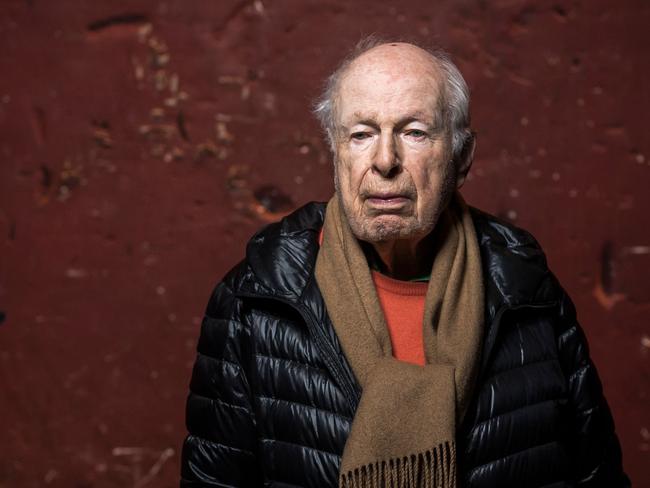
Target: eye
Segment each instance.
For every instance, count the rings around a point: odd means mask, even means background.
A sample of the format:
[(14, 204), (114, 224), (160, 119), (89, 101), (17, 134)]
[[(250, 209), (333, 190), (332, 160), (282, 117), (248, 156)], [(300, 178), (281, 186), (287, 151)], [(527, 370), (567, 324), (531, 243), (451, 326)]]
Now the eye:
[(368, 138), (369, 136), (370, 138), (370, 134), (366, 132), (355, 132), (351, 134), (351, 138), (354, 140), (360, 141)]
[(406, 131), (405, 135), (418, 140), (425, 138), (427, 135), (427, 133), (421, 130), (417, 129), (411, 129)]

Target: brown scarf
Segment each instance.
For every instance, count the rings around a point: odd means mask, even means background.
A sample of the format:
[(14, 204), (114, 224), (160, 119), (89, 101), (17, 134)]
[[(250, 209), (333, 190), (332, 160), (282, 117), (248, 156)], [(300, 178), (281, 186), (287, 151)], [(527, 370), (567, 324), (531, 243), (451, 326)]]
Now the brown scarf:
[(315, 276), (343, 350), (363, 390), (342, 457), (339, 486), (349, 488), (448, 488), (456, 486), (456, 455), (455, 436), (456, 426), (463, 418), (472, 392), (482, 342), (483, 308), (483, 287), (478, 244), (470, 214), (461, 196), (457, 194), (441, 216), (434, 231), (435, 258), (425, 302), (424, 321), (424, 337), (426, 365), (422, 367), (394, 359), (389, 335), (365, 256), (352, 233), (336, 194), (328, 203), (323, 230), (323, 242), (317, 258)]

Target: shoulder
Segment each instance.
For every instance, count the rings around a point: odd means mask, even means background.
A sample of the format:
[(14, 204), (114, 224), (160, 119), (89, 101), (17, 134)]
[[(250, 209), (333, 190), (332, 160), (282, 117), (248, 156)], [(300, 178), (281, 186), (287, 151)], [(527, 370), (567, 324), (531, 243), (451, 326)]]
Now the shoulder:
[(299, 208), (290, 214), (278, 221), (267, 225), (254, 234), (247, 246), (247, 259), (253, 253), (258, 253), (283, 247), (290, 241), (319, 232), (323, 224), (326, 204), (319, 202), (310, 202)]
[(245, 258), (226, 274), (221, 282), (234, 294), (266, 294), (294, 296), (299, 294), (309, 280), (314, 266), (319, 247), (318, 236), (323, 223), (326, 203), (310, 202), (278, 221), (267, 225), (254, 234), (247, 244)]
[(540, 245), (531, 233), (504, 220), (474, 207), (470, 207), (470, 210), (477, 234), (479, 244), (483, 246), (488, 245), (496, 246), (504, 248), (520, 248), (541, 249)]
[(539, 303), (555, 301), (559, 298), (555, 279), (549, 269), (545, 253), (538, 242), (530, 232), (478, 209), (471, 207), (470, 209), (480, 249), (487, 295), (492, 301), (515, 305), (523, 303)]

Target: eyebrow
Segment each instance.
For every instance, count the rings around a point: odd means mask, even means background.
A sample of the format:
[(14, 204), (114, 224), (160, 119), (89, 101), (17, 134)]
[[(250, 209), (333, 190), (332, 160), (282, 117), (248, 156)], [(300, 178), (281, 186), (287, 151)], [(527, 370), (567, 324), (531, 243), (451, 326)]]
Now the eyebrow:
[[(413, 122), (422, 122), (435, 129), (441, 126), (438, 116), (434, 116), (432, 122), (429, 114), (421, 111), (415, 111), (408, 114), (398, 120), (396, 124), (397, 127), (403, 127)], [(358, 125), (356, 124), (366, 125), (372, 127), (379, 127), (376, 121), (377, 113), (363, 114), (360, 112), (354, 112), (354, 118), (351, 125)], [(341, 128), (345, 130), (350, 130), (348, 126), (341, 124)]]

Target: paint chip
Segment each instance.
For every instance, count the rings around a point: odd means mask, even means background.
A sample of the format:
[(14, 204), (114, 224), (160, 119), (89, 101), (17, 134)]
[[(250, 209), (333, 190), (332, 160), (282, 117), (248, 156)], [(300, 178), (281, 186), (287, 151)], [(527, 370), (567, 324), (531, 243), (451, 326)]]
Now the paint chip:
[(650, 336), (646, 335), (643, 335), (641, 339), (641, 343), (642, 347), (647, 348), (645, 349), (650, 349)]
[(73, 279), (78, 279), (83, 278), (87, 276), (87, 274), (86, 270), (79, 268), (68, 268), (65, 273), (65, 277)]

